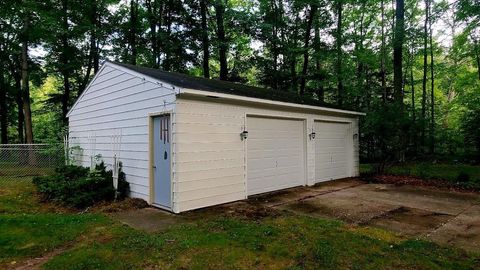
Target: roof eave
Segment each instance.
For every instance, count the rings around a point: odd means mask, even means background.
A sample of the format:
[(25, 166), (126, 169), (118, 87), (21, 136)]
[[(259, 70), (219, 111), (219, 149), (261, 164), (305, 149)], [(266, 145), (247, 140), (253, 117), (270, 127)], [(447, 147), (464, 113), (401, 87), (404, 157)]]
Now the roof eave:
[(364, 116), (366, 115), (366, 113), (347, 110), (337, 109), (324, 107), (293, 103), (288, 102), (276, 101), (265, 99), (249, 97), (220, 93), (187, 88), (183, 88), (177, 95), (185, 95), (205, 97), (211, 97), (222, 98), (226, 99), (246, 102), (250, 103), (265, 104), (284, 107), (297, 108), (310, 110), (327, 112), (347, 115)]

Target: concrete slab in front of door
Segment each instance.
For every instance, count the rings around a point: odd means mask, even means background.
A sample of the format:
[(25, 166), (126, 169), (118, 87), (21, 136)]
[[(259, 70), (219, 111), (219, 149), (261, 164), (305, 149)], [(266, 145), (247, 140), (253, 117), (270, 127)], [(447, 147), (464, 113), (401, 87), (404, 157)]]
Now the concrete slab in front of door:
[(116, 214), (112, 214), (114, 218), (127, 225), (133, 228), (151, 233), (162, 231), (167, 229), (174, 225), (182, 223), (188, 222), (188, 220), (181, 216), (177, 215), (161, 210), (154, 208), (142, 208), (144, 209), (139, 209), (115, 213)]

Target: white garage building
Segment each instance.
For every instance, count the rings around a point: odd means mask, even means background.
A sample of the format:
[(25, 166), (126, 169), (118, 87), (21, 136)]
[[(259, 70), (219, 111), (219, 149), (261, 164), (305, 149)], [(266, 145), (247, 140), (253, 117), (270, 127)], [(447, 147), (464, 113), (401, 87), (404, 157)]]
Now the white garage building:
[[(324, 181), (355, 176), (359, 175), (358, 142), (358, 118), (362, 113), (319, 106), (284, 92), (269, 90), (232, 83), (190, 76), (106, 61), (68, 114), (69, 119), (70, 145), (76, 147), (77, 163), (89, 167), (92, 155), (98, 155), (111, 166), (114, 151), (118, 152), (131, 189), (131, 196), (144, 199), (153, 205), (177, 213), (193, 209), (244, 199), (252, 195), (298, 186), (315, 184)], [(113, 145), (119, 145), (119, 150), (115, 151)]]

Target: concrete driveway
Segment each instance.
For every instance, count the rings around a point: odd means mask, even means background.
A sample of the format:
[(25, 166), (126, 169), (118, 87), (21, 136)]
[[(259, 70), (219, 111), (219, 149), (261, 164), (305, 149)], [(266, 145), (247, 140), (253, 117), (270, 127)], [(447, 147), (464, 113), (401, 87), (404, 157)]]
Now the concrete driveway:
[(379, 227), (394, 231), (407, 236), (421, 238), (439, 243), (443, 245), (450, 245), (473, 251), (480, 251), (480, 195), (471, 193), (463, 193), (439, 190), (431, 188), (408, 186), (398, 186), (386, 184), (370, 184), (357, 180), (346, 179), (327, 183), (312, 187), (301, 187), (255, 197), (248, 200), (253, 203), (281, 210), (286, 210), (305, 215), (337, 218), (350, 223)]
[(190, 222), (204, 218), (208, 215), (217, 216), (231, 213), (236, 214), (240, 213), (248, 218), (255, 218), (268, 216), (276, 210), (285, 210), (299, 214), (340, 219), (353, 224), (379, 227), (399, 233), (409, 237), (421, 238), (444, 245), (449, 245), (476, 252), (480, 251), (480, 194), (443, 191), (431, 188), (408, 186), (398, 186), (386, 184), (370, 184), (354, 179), (347, 179), (329, 182), (312, 187), (300, 187), (254, 197), (246, 201), (241, 201), (180, 214), (176, 215), (152, 208), (148, 208), (117, 213), (113, 215), (122, 222), (135, 228), (151, 232), (157, 232), (179, 223)]

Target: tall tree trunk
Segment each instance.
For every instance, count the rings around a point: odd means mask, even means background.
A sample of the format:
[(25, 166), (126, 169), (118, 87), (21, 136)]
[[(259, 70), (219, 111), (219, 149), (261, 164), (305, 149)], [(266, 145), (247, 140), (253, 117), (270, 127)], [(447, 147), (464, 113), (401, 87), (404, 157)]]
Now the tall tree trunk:
[(424, 29), (423, 63), (423, 69), (422, 92), (422, 104), (421, 127), (421, 139), (422, 147), (425, 146), (425, 135), (426, 115), (427, 85), (427, 79), (428, 57), (428, 31), (429, 11), (430, 7), (429, 0), (425, 0), (425, 14)]
[(0, 141), (3, 145), (8, 143), (8, 118), (7, 99), (7, 92), (6, 85), (4, 82), (4, 74), (1, 65), (0, 68), (0, 131), (1, 129), (0, 136)]
[(297, 73), (296, 69), (297, 63), (297, 55), (296, 51), (297, 49), (298, 31), (300, 19), (300, 17), (298, 13), (296, 15), (293, 34), (292, 38), (293, 42), (290, 49), (290, 53), (289, 53), (291, 58), (290, 61), (290, 73), (292, 84), (292, 92), (297, 92), (298, 88)]
[(135, 65), (136, 65), (137, 55), (137, 40), (136, 42), (137, 34), (138, 12), (138, 0), (131, 0), (130, 3), (130, 20), (129, 39), (129, 43), (131, 51), (130, 60), (130, 64)]
[(158, 22), (157, 18), (158, 14), (157, 1), (155, 0), (147, 0), (145, 3), (147, 8), (148, 18), (150, 29), (150, 41), (151, 45), (152, 53), (151, 65), (155, 68), (159, 68), (159, 60), (158, 62), (159, 50), (157, 32), (157, 28)]
[(168, 0), (166, 7), (166, 17), (165, 21), (166, 31), (166, 37), (168, 37), (168, 39), (165, 43), (165, 59), (163, 65), (163, 66), (166, 71), (170, 71), (172, 63), (171, 59), (173, 44), (171, 40), (170, 39), (172, 31), (171, 32), (172, 24), (172, 18), (173, 0)]
[(319, 100), (319, 101), (324, 102), (325, 98), (324, 88), (323, 83), (323, 79), (321, 62), (320, 55), (321, 55), (320, 48), (320, 29), (319, 23), (317, 18), (315, 25), (313, 26), (315, 27), (314, 32), (314, 38), (315, 60), (315, 70), (316, 68), (315, 74), (316, 72), (317, 86), (316, 93)]
[(395, 12), (396, 16), (395, 33), (393, 53), (394, 55), (394, 82), (395, 100), (401, 107), (403, 110), (403, 48), (405, 27), (404, 12), (404, 0), (396, 0), (396, 8)]
[(91, 45), (91, 52), (93, 60), (93, 69), (95, 75), (98, 72), (99, 68), (99, 58), (100, 58), (99, 54), (98, 35), (97, 33), (100, 28), (100, 23), (98, 17), (98, 11), (97, 2), (93, 1), (91, 9), (92, 9), (90, 18), (92, 26), (91, 33), (91, 41), (90, 39)]
[(18, 109), (17, 116), (17, 127), (18, 139), (19, 143), (25, 143), (25, 118), (23, 108), (23, 101), (21, 96), (19, 94), (16, 98), (16, 104)]
[[(392, 33), (391, 31), (392, 37), (391, 35), (392, 45), (395, 40), (395, 34), (396, 34), (394, 30), (396, 25), (396, 12), (394, 12), (392, 14)], [(396, 9), (396, 0), (391, 0), (391, 7), (393, 11), (397, 10)]]
[(414, 61), (415, 55), (414, 57), (413, 43), (410, 52), (410, 80), (411, 96), (412, 108), (411, 108), (413, 128), (412, 136), (412, 140), (414, 145), (414, 151), (416, 154), (417, 148), (417, 136), (416, 131), (417, 133), (416, 126), (416, 118), (415, 97), (415, 86), (413, 68), (414, 70)]
[(36, 160), (32, 145), (34, 141), (33, 134), (32, 115), (31, 110), (29, 86), (29, 73), (28, 52), (29, 42), (30, 20), (30, 14), (27, 10), (24, 18), (23, 31), (21, 37), (22, 41), (21, 56), (21, 85), (22, 91), (23, 108), (25, 120), (25, 131), (26, 143), (29, 144), (28, 149), (28, 158), (22, 157), (22, 161), (27, 162), (28, 160), (28, 164), (32, 166), (36, 165)]
[[(400, 111), (401, 116), (403, 116), (404, 106), (404, 93), (403, 88), (404, 84), (403, 69), (403, 49), (405, 30), (404, 0), (396, 0), (395, 17), (395, 26), (393, 47), (394, 81), (394, 99)], [(399, 121), (397, 125), (400, 147), (402, 146), (396, 154), (396, 158), (400, 161), (404, 161), (405, 157), (405, 152), (403, 149), (406, 143), (405, 134)]]
[(278, 40), (278, 15), (277, 0), (271, 0), (272, 8), (271, 6), (273, 19), (272, 26), (272, 67), (273, 71), (272, 78), (273, 79), (272, 88), (276, 90), (278, 89), (278, 58), (279, 56), (277, 40)]
[(228, 46), (225, 35), (224, 22), (225, 5), (223, 0), (216, 0), (215, 7), (216, 15), (217, 31), (217, 35), (219, 46), (219, 50), (220, 72), (220, 80), (228, 80), (227, 54)]
[[(33, 143), (33, 139), (32, 118), (30, 101), (29, 82), (29, 72), (28, 55), (30, 23), (30, 15), (28, 12), (25, 16), (24, 21), (22, 37), (21, 67), (21, 84), (22, 92), (23, 108), (25, 120), (25, 127), (26, 143), (31, 144)], [(33, 154), (29, 156), (33, 158)]]
[(18, 111), (17, 118), (17, 125), (18, 139), (19, 143), (25, 143), (25, 135), (24, 137), (25, 130), (24, 125), (25, 119), (23, 110), (22, 89), (21, 81), (22, 79), (21, 74), (21, 70), (18, 69), (19, 67), (16, 62), (15, 63), (11, 63), (11, 73), (14, 79), (15, 83), (15, 100), (17, 107)]
[(480, 47), (479, 40), (475, 38), (474, 41), (474, 48), (475, 56), (477, 64), (478, 79), (480, 80)]
[(387, 97), (386, 76), (386, 67), (385, 69), (386, 61), (386, 48), (385, 27), (385, 7), (384, 0), (381, 0), (381, 69), (380, 73), (381, 77), (382, 97), (383, 102), (386, 103)]
[[(449, 83), (447, 95), (447, 99), (448, 103), (452, 102), (455, 97), (456, 94), (454, 81), (457, 77), (458, 71), (458, 64), (459, 60), (457, 55), (451, 52), (453, 48), (450, 48), (450, 54), (452, 55), (453, 65), (453, 69), (451, 73), (450, 71), (449, 78)], [(455, 21), (450, 25), (451, 29), (451, 36), (454, 37), (456, 36), (456, 29), (458, 26)], [(446, 127), (447, 125), (447, 121), (448, 117), (444, 117), (445, 121), (444, 123)], [(451, 153), (453, 154), (453, 148)], [(448, 116), (448, 111), (447, 114)]]
[(61, 41), (62, 45), (61, 60), (62, 66), (59, 68), (63, 76), (64, 92), (62, 98), (62, 119), (64, 125), (68, 125), (68, 121), (67, 116), (69, 106), (70, 94), (71, 89), (70, 88), (70, 70), (68, 50), (69, 45), (68, 42), (68, 34), (69, 30), (68, 19), (68, 6), (67, 0), (62, 0), (62, 14), (63, 12), (62, 21), (62, 28)]
[(435, 150), (435, 106), (434, 87), (435, 83), (434, 76), (434, 57), (433, 38), (433, 34), (432, 21), (433, 20), (429, 19), (430, 31), (430, 56), (431, 60), (430, 64), (431, 94), (431, 101), (430, 107), (431, 105), (430, 133), (430, 153), (434, 154)]
[(93, 70), (94, 74), (97, 74), (99, 70), (100, 63), (100, 59), (99, 44), (98, 39), (95, 39), (94, 49), (93, 56)]
[(202, 39), (203, 57), (203, 76), (206, 78), (210, 78), (209, 59), (210, 58), (209, 51), (209, 40), (208, 33), (207, 14), (207, 10), (208, 6), (207, 0), (200, 0), (201, 14)]
[(337, 79), (337, 101), (338, 105), (342, 106), (344, 101), (344, 95), (343, 74), (342, 57), (343, 59), (342, 50), (342, 43), (343, 45), (342, 36), (342, 23), (343, 17), (342, 19), (343, 7), (343, 0), (337, 0), (336, 6), (337, 17), (336, 40), (336, 45), (337, 61), (336, 65)]
[[(366, 2), (361, 3), (361, 15), (359, 25), (359, 34), (355, 36), (355, 52), (357, 63), (357, 87), (358, 91), (367, 89), (368, 85), (364, 85), (365, 79), (365, 70), (366, 70), (364, 62), (361, 56), (364, 50), (364, 41), (365, 35), (364, 37), (365, 22), (366, 6)], [(359, 107), (359, 93), (354, 96), (354, 101), (356, 106)], [(356, 28), (354, 32), (357, 32)]]
[(304, 59), (303, 63), (302, 74), (300, 84), (300, 90), (299, 94), (302, 95), (306, 94), (305, 93), (306, 79), (308, 69), (309, 51), (309, 44), (312, 26), (316, 11), (317, 11), (317, 7), (316, 5), (312, 5), (308, 16), (306, 22), (306, 28), (304, 42), (304, 55), (303, 53)]
[(96, 46), (95, 41), (95, 37), (94, 39), (93, 33), (91, 33), (90, 40), (90, 45), (89, 54), (88, 58), (87, 69), (80, 85), (79, 90), (77, 96), (78, 98), (82, 94), (86, 87), (90, 78), (91, 71), (94, 64), (94, 47)]

